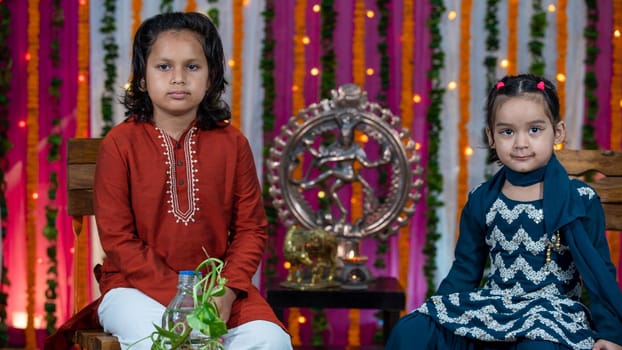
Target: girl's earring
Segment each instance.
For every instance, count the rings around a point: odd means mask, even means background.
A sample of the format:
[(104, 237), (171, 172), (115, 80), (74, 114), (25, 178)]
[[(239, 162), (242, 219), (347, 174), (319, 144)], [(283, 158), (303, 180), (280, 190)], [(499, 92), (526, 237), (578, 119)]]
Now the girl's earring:
[(139, 90), (143, 92), (147, 91), (146, 90), (146, 83), (144, 78), (140, 80), (139, 85)]

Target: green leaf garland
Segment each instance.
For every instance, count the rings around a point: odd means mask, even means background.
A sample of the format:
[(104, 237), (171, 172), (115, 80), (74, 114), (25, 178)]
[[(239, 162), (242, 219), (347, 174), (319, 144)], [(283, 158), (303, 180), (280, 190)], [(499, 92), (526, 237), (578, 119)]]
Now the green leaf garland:
[(116, 24), (116, 0), (104, 0), (104, 13), (102, 17), (99, 30), (103, 35), (102, 44), (104, 55), (103, 61), (104, 63), (104, 89), (100, 98), (101, 104), (102, 125), (101, 136), (105, 136), (114, 125), (113, 107), (115, 102), (115, 85), (117, 77), (117, 71), (118, 45), (115, 40)]
[(598, 101), (596, 94), (598, 83), (594, 65), (598, 56), (600, 51), (597, 45), (598, 36), (599, 34), (596, 25), (599, 19), (598, 4), (597, 0), (586, 0), (587, 14), (587, 22), (584, 32), (584, 36), (586, 40), (586, 57), (585, 61), (586, 67), (586, 71), (584, 79), (585, 94), (586, 104), (587, 104), (585, 121), (582, 132), (583, 148), (588, 149), (598, 149), (598, 145), (595, 136), (595, 123), (599, 108)]
[(430, 33), (431, 66), (428, 75), (432, 85), (430, 92), (430, 103), (426, 115), (429, 138), (427, 172), (426, 180), (428, 189), (426, 197), (427, 213), (426, 211), (427, 227), (425, 245), (422, 252), (427, 256), (423, 271), (427, 281), (427, 296), (431, 296), (436, 288), (435, 282), (436, 268), (436, 242), (442, 237), (438, 231), (439, 218), (436, 210), (444, 205), (440, 200), (443, 187), (443, 178), (439, 164), (440, 134), (442, 130), (442, 123), (440, 117), (445, 90), (442, 86), (441, 72), (444, 67), (444, 53), (441, 46), (442, 36), (440, 29), (441, 19), (445, 11), (444, 1), (440, 0), (431, 0), (431, 12), (427, 23)]
[[(47, 273), (44, 308), (47, 334), (55, 333), (57, 319), (56, 314), (57, 306), (56, 301), (57, 297), (58, 275), (57, 245), (58, 231), (56, 224), (58, 213), (58, 208), (56, 201), (58, 186), (58, 173), (53, 169), (49, 174), (48, 191), (48, 203), (45, 208), (45, 225), (43, 229), (43, 234), (49, 244), (46, 252), (49, 263)], [(52, 115), (52, 128), (50, 134), (47, 138), (48, 147), (48, 155), (47, 159), (50, 164), (58, 163), (60, 159), (60, 148), (62, 141), (62, 137), (60, 133), (61, 115), (60, 110), (60, 89), (62, 85), (62, 79), (56, 75), (56, 71), (61, 68), (60, 51), (60, 31), (64, 26), (64, 13), (59, 0), (54, 0), (52, 7), (51, 30), (50, 53), (49, 57), (55, 72), (51, 78), (48, 90)]]
[[(275, 72), (274, 54), (275, 42), (274, 36), (272, 28), (275, 15), (273, 0), (266, 0), (265, 10), (261, 13), (264, 19), (264, 34), (260, 66), (262, 81), (262, 86), (264, 93), (262, 104), (263, 155), (263, 159), (267, 160), (270, 156), (270, 151), (273, 141), (273, 133), (275, 121), (274, 106), (276, 96), (276, 92), (274, 76)], [(267, 176), (268, 173), (265, 166), (263, 174), (262, 196), (268, 224), (267, 228), (269, 244), (267, 244), (267, 255), (263, 271), (266, 277), (271, 278), (276, 275), (278, 260), (278, 256), (275, 249), (276, 246), (277, 232), (279, 226), (278, 215), (276, 209), (272, 203), (272, 198), (269, 191), (270, 185)]]
[(530, 35), (531, 39), (528, 44), (529, 50), (531, 54), (532, 61), (529, 68), (530, 73), (543, 77), (545, 69), (545, 63), (543, 55), (544, 44), (542, 40), (544, 39), (547, 26), (546, 14), (543, 8), (541, 0), (533, 0), (532, 6), (533, 12), (530, 24)]

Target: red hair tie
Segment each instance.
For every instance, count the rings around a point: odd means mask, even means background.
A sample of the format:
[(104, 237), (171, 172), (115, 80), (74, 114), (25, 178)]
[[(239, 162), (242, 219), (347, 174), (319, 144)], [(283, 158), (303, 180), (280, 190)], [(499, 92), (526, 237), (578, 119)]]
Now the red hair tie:
[(537, 88), (542, 91), (544, 91), (545, 87), (545, 85), (543, 81), (541, 81), (537, 84)]
[(504, 82), (500, 81), (496, 84), (496, 89), (498, 90), (503, 87), (505, 86)]

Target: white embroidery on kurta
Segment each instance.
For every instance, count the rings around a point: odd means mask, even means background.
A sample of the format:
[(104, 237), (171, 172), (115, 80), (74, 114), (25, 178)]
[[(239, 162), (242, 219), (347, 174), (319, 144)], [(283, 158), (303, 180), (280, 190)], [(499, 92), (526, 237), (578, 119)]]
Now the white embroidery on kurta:
[(197, 194), (198, 188), (196, 185), (198, 178), (194, 175), (199, 171), (194, 167), (197, 160), (193, 158), (196, 153), (195, 146), (196, 144), (195, 137), (196, 128), (192, 126), (183, 142), (184, 153), (187, 169), (186, 173), (187, 195), (187, 209), (182, 211), (179, 204), (179, 200), (177, 192), (177, 176), (173, 142), (160, 128), (156, 128), (160, 134), (158, 137), (164, 142), (160, 145), (164, 148), (164, 155), (166, 156), (167, 174), (168, 179), (166, 183), (168, 188), (166, 192), (169, 196), (168, 204), (171, 208), (167, 211), (175, 217), (177, 223), (181, 222), (186, 225), (190, 222), (194, 222), (195, 213), (200, 209), (197, 206), (198, 198)]

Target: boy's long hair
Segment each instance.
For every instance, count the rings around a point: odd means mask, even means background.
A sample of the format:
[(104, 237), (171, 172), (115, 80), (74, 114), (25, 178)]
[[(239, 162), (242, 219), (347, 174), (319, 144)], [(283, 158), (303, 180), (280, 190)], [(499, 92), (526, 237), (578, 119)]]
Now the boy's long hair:
[(172, 30), (188, 30), (193, 32), (203, 48), (208, 66), (208, 88), (197, 112), (198, 126), (202, 131), (226, 126), (231, 118), (229, 106), (222, 99), (227, 83), (224, 76), (226, 64), (221, 40), (216, 28), (206, 15), (194, 12), (185, 13), (174, 12), (160, 14), (148, 19), (139, 26), (134, 38), (131, 65), (132, 75), (129, 88), (125, 92), (121, 102), (125, 106), (127, 119), (135, 116), (138, 121), (149, 122), (153, 120), (153, 104), (144, 88), (146, 72), (146, 63), (154, 43), (160, 33)]
[[(486, 125), (490, 130), (494, 130), (495, 119), (498, 111), (501, 107), (509, 98), (516, 97), (524, 97), (540, 103), (543, 105), (545, 111), (553, 126), (557, 125), (561, 119), (559, 100), (555, 86), (550, 81), (545, 78), (530, 74), (522, 74), (514, 76), (506, 76), (496, 83), (491, 89), (488, 95), (486, 110)], [(495, 149), (490, 149), (490, 162), (498, 161), (499, 159)]]

